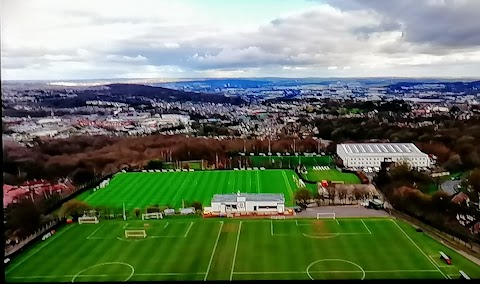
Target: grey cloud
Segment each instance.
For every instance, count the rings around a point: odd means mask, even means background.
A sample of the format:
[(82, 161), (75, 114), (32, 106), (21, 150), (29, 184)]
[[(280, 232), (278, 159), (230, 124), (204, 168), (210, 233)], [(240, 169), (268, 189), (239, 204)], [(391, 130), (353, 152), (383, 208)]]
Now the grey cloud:
[(374, 11), (390, 19), (403, 27), (406, 40), (415, 43), (426, 43), (432, 45), (439, 45), (447, 47), (467, 47), (480, 45), (480, 21), (478, 21), (478, 11), (480, 11), (480, 1), (472, 0), (454, 0), (432, 1), (405, 0), (397, 1), (369, 0), (329, 0), (328, 3), (345, 11), (351, 11), (369, 9)]

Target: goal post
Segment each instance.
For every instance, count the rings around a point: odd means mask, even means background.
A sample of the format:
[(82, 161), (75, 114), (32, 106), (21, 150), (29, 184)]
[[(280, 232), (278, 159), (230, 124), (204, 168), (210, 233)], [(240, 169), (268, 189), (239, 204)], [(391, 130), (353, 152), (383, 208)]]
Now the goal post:
[(162, 213), (156, 212), (152, 213), (150, 213), (142, 214), (142, 220), (153, 219), (163, 219), (163, 217)]
[(147, 235), (145, 230), (125, 230), (125, 238), (146, 238)]
[(335, 213), (317, 213), (317, 214), (316, 218), (319, 219), (336, 219), (335, 217)]
[(99, 221), (97, 217), (93, 217), (83, 216), (84, 217), (79, 217), (78, 219), (78, 223), (81, 224), (95, 224), (99, 223)]

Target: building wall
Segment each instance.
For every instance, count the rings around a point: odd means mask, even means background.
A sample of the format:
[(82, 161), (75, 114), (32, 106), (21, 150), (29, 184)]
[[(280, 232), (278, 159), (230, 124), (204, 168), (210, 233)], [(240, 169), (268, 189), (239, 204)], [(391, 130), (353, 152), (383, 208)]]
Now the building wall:
[[(284, 202), (270, 201), (272, 202), (264, 201), (260, 202), (256, 201), (240, 201), (238, 202), (212, 202), (211, 207), (213, 212), (256, 212), (254, 211), (261, 212), (285, 212), (285, 207)], [(263, 207), (267, 207), (267, 206), (271, 208), (260, 208)], [(256, 211), (255, 206), (257, 206)]]
[(342, 159), (345, 167), (380, 167), (382, 162), (390, 160), (393, 162), (405, 162), (409, 163), (412, 167), (431, 167), (430, 160), (428, 155), (422, 156), (418, 155), (412, 156), (397, 156), (379, 155), (375, 156), (371, 155), (367, 156), (353, 156), (345, 155)]
[(340, 143), (337, 147), (337, 154), (342, 160), (345, 167), (381, 167), (381, 163), (385, 161), (385, 159), (390, 160), (393, 162), (399, 162), (403, 161), (408, 162), (411, 166), (416, 167), (430, 167), (431, 163), (430, 159), (427, 154), (420, 153), (416, 153), (409, 156), (405, 155), (401, 156), (385, 153), (378, 154), (370, 153), (363, 155), (355, 155), (347, 154)]

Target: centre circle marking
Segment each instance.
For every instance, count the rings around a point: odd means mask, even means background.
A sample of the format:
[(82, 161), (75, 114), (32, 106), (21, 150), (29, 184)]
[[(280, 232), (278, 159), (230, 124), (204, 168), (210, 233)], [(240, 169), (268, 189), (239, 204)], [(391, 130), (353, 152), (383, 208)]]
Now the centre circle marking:
[(134, 267), (129, 264), (122, 262), (106, 262), (104, 263), (96, 264), (88, 267), (84, 269), (79, 272), (72, 278), (71, 282), (74, 283), (75, 279), (80, 276), (83, 272), (91, 268), (107, 265), (121, 265), (128, 266), (131, 270), (131, 272), (125, 280), (122, 281), (125, 282), (131, 279), (131, 278), (134, 274), (135, 269), (134, 268)]
[[(366, 274), (363, 268), (357, 264), (353, 262), (341, 259), (323, 259), (312, 262), (308, 267), (307, 266), (306, 272), (310, 279), (312, 280), (316, 280), (311, 275), (309, 271), (312, 266), (320, 262), (333, 261), (341, 262), (345, 262), (353, 265), (360, 269), (360, 271), (358, 271), (363, 273), (362, 278), (359, 280), (364, 280)], [(328, 271), (324, 271), (327, 273), (328, 273)], [(347, 272), (346, 270), (345, 272)]]

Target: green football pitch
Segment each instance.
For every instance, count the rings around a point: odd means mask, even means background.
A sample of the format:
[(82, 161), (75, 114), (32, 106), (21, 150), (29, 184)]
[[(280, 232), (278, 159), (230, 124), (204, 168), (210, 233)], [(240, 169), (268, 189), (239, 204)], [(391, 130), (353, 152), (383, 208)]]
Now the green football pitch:
[(324, 180), (331, 181), (342, 181), (346, 184), (360, 184), (361, 182), (359, 178), (355, 174), (349, 173), (343, 173), (334, 168), (330, 168), (329, 170), (314, 170), (313, 167), (307, 168), (307, 174), (303, 176), (308, 180), (313, 181), (320, 181)]
[(190, 202), (199, 200), (205, 206), (209, 205), (214, 194), (229, 194), (238, 192), (247, 193), (284, 193), (287, 206), (293, 206), (293, 195), (297, 188), (293, 178), (296, 174), (291, 170), (246, 170), (242, 171), (227, 170), (221, 171), (170, 172), (136, 173), (120, 173), (111, 179), (108, 186), (95, 192), (87, 191), (77, 197), (93, 206), (108, 206), (122, 209), (123, 203), (128, 211), (136, 207), (142, 208), (149, 205), (156, 204), (163, 206), (169, 205), (175, 208), (180, 208), (183, 200)]
[[(5, 269), (5, 279), (9, 282), (100, 282), (182, 280), (298, 280), (347, 279), (351, 280), (370, 279), (455, 279), (460, 277), (459, 270), (463, 271), (473, 279), (480, 278), (480, 267), (464, 257), (400, 220), (385, 218), (290, 219), (282, 220), (260, 219), (204, 219), (197, 217), (186, 218), (168, 217), (161, 220), (108, 221), (102, 220), (97, 224), (78, 224), (64, 225), (52, 237), (36, 244), (12, 260)], [(146, 238), (125, 238), (124, 230), (146, 230)], [(439, 258), (439, 250), (451, 256), (452, 264), (448, 265)]]

